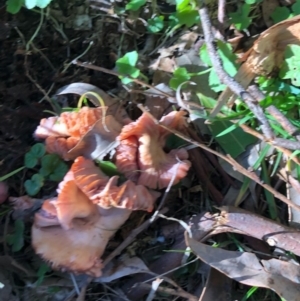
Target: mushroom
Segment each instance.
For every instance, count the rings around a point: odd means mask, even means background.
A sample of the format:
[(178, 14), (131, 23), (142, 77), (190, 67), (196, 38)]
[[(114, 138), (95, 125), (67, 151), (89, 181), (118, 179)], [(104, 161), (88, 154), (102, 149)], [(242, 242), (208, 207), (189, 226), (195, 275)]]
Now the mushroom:
[(36, 213), (32, 230), (32, 244), (35, 252), (47, 261), (51, 263), (53, 268), (71, 271), (75, 273), (85, 273), (96, 278), (101, 275), (102, 264), (101, 257), (109, 240), (128, 218), (133, 210), (151, 210), (158, 194), (150, 193), (145, 187), (137, 185), (130, 181), (126, 181), (122, 186), (117, 185), (118, 177), (109, 178), (90, 160), (80, 157), (75, 160), (70, 170), (58, 187), (58, 197), (45, 201), (40, 211)]
[[(103, 118), (103, 114), (108, 109), (105, 107), (99, 107), (95, 108), (83, 107), (78, 111), (64, 112), (58, 117), (50, 117), (46, 119), (42, 119), (34, 134), (35, 138), (40, 139), (45, 139), (46, 149), (47, 153), (55, 153), (57, 154), (66, 160), (72, 160), (80, 155), (84, 155), (90, 157), (92, 152), (96, 149), (100, 142), (102, 150), (107, 148), (106, 152), (102, 151), (101, 155), (104, 156), (116, 146), (115, 141), (121, 130), (122, 125), (118, 123), (112, 115), (108, 115)], [(101, 139), (103, 140), (101, 145)]]
[[(141, 117), (136, 121), (124, 126), (121, 133), (118, 138), (120, 143), (116, 150), (116, 164), (119, 171), (125, 174), (126, 177), (140, 185), (143, 185), (153, 189), (157, 188), (161, 189), (168, 186), (172, 178), (174, 178), (173, 184), (178, 183), (187, 173), (191, 165), (190, 161), (188, 161), (188, 152), (184, 149), (176, 149), (166, 153), (163, 148), (167, 137), (170, 133), (167, 130), (156, 124), (148, 113), (143, 113)], [(161, 123), (173, 129), (180, 130), (181, 127), (185, 126), (184, 112), (172, 112), (162, 118)]]

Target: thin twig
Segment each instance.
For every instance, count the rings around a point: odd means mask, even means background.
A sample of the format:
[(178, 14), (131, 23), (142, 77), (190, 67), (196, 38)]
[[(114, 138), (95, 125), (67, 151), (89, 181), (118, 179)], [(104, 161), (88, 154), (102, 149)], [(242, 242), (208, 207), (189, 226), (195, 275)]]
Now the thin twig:
[[(177, 287), (177, 290), (165, 287), (159, 287), (158, 286), (157, 291), (162, 293), (176, 296), (180, 296), (187, 299), (189, 301), (198, 301), (198, 298), (195, 296), (181, 289), (180, 291)], [(142, 288), (151, 289), (152, 286), (148, 284), (144, 283), (138, 283), (137, 285), (141, 286)]]
[(263, 110), (258, 104), (254, 97), (244, 89), (242, 85), (241, 85), (226, 73), (224, 69), (220, 58), (215, 48), (214, 43), (214, 36), (212, 30), (212, 25), (210, 21), (208, 11), (203, 2), (202, 6), (199, 10), (199, 13), (204, 34), (207, 48), (213, 67), (218, 76), (220, 80), (232, 90), (232, 92), (239, 96), (247, 105), (259, 121), (261, 124), (262, 131), (264, 135), (268, 140), (272, 140), (274, 137), (274, 135), (267, 119), (264, 114)]
[[(116, 76), (122, 76), (119, 73), (105, 68), (94, 65), (90, 63), (84, 63), (77, 60), (72, 62), (78, 66), (83, 67), (94, 70), (99, 71)], [(174, 102), (176, 102), (176, 98), (174, 96), (170, 95), (159, 89), (138, 79), (132, 78), (129, 75), (128, 77), (132, 79), (131, 80), (137, 84), (156, 90), (159, 93), (165, 96), (165, 97), (174, 99)]]

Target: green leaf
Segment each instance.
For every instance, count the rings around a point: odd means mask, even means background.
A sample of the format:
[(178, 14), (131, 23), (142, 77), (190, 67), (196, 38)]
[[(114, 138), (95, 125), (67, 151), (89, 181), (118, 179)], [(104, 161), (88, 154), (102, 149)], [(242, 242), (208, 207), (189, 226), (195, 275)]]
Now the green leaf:
[(292, 6), (293, 7), (291, 7), (294, 14), (296, 15), (300, 14), (300, 1), (296, 1)]
[(200, 20), (199, 13), (197, 10), (190, 7), (188, 7), (183, 10), (177, 12), (176, 15), (176, 16), (178, 19), (179, 24), (184, 25), (185, 25), (188, 27), (190, 27), (197, 23), (199, 23)]
[(51, 173), (49, 177), (51, 181), (53, 181), (60, 182), (64, 177), (68, 171), (69, 168), (68, 167), (63, 161), (59, 161), (53, 173)]
[(230, 155), (234, 158), (245, 151), (246, 147), (250, 144), (255, 143), (257, 139), (251, 135), (246, 133), (237, 125), (231, 122), (226, 120), (216, 121), (209, 125), (212, 134), (223, 149), (226, 153)]
[(300, 46), (296, 45), (287, 45), (286, 49), (285, 50), (285, 59), (284, 61), (281, 69), (279, 75), (282, 79), (290, 79), (293, 85), (299, 87), (300, 85)]
[(36, 156), (37, 158), (41, 158), (46, 152), (46, 150), (44, 144), (40, 143), (36, 143), (36, 144), (32, 146), (30, 152)]
[(30, 152), (26, 153), (25, 156), (24, 165), (28, 168), (33, 168), (37, 165), (38, 161), (38, 159)]
[(235, 73), (236, 75), (238, 69), (238, 65), (236, 62), (237, 58), (234, 52), (230, 43), (225, 43), (219, 40), (220, 41), (217, 41), (218, 52), (223, 63), (224, 70), (231, 76), (235, 76)]
[(126, 6), (126, 10), (129, 10), (136, 11), (144, 5), (146, 4), (146, 0), (130, 0), (130, 1)]
[(252, 22), (252, 18), (249, 17), (249, 12), (250, 14), (251, 7), (249, 4), (245, 3), (239, 8), (237, 12), (231, 13), (229, 15), (231, 18), (232, 23), (233, 23), (238, 30), (243, 30), (247, 28), (251, 23)]
[(190, 0), (176, 0), (176, 11), (181, 11), (183, 10), (190, 5)]
[(30, 196), (33, 196), (37, 194), (40, 190), (44, 183), (44, 178), (42, 175), (38, 174), (34, 174), (30, 180), (26, 180), (24, 184), (26, 191)]
[(19, 12), (21, 8), (24, 3), (24, 0), (8, 0), (6, 3), (6, 9), (9, 13), (14, 14), (18, 13)]
[(37, 2), (37, 0), (25, 0), (25, 6), (29, 9), (31, 9), (35, 7)]
[(9, 244), (12, 245), (12, 250), (13, 252), (17, 252), (21, 250), (23, 248), (24, 244), (24, 228), (25, 230), (24, 224), (22, 220), (17, 219), (14, 223), (14, 233), (10, 235), (8, 235), (7, 239)]
[(37, 272), (38, 279), (36, 283), (34, 284), (37, 286), (39, 286), (43, 281), (47, 272), (51, 271), (51, 268), (45, 263), (41, 263)]
[(187, 71), (186, 68), (181, 67), (179, 68), (178, 68), (174, 71), (173, 76), (170, 81), (170, 87), (175, 90), (177, 89), (179, 85), (186, 81), (190, 80), (191, 77)]
[(116, 165), (109, 161), (97, 161), (98, 166), (99, 166), (104, 173), (109, 176), (111, 176), (120, 175), (120, 174), (117, 169)]
[(217, 74), (215, 71), (216, 70), (212, 70), (209, 75), (209, 85), (213, 91), (217, 92), (221, 92), (221, 91), (225, 90), (226, 86), (227, 85), (221, 84), (221, 83)]
[(131, 82), (131, 79), (126, 76), (130, 76), (133, 78), (137, 78), (140, 74), (140, 70), (135, 67), (136, 64), (138, 59), (138, 55), (137, 51), (133, 51), (127, 53), (122, 57), (117, 60), (116, 65), (118, 71), (121, 75), (120, 77), (123, 83), (126, 84)]
[(42, 9), (48, 6), (52, 0), (36, 0), (36, 6)]
[(271, 17), (275, 23), (276, 23), (280, 22), (289, 18), (291, 13), (290, 14), (290, 10), (286, 7), (279, 7), (278, 5), (271, 15)]
[(38, 161), (38, 159), (42, 157), (45, 153), (46, 152), (45, 147), (42, 143), (38, 143), (34, 145), (33, 145), (28, 153), (25, 154), (25, 158), (24, 162), (26, 167), (29, 168), (33, 168), (37, 165)]
[(155, 18), (148, 20), (148, 23), (147, 28), (150, 33), (156, 33), (160, 31), (164, 28), (164, 16), (156, 16)]
[(212, 66), (208, 51), (207, 52), (207, 48), (206, 44), (203, 44), (202, 47), (201, 47), (199, 52), (200, 58), (206, 65), (211, 66)]

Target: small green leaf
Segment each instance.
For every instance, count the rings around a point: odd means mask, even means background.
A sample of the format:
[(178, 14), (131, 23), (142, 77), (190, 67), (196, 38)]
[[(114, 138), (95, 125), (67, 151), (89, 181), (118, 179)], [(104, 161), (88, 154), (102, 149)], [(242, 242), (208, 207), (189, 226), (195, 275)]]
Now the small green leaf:
[(136, 64), (138, 59), (138, 55), (137, 51), (133, 51), (127, 53), (122, 57), (117, 60), (116, 65), (118, 71), (121, 75), (120, 77), (123, 83), (126, 84), (131, 82), (131, 79), (126, 76), (129, 76), (133, 78), (137, 78), (140, 74), (140, 70), (135, 67)]
[(7, 238), (9, 244), (12, 245), (12, 250), (13, 252), (17, 252), (21, 250), (23, 248), (24, 244), (24, 228), (25, 230), (24, 224), (22, 220), (17, 219), (14, 223), (14, 233), (10, 235), (9, 234)]
[(28, 9), (32, 9), (36, 6), (37, 0), (25, 0), (25, 5)]
[(232, 23), (233, 23), (238, 30), (243, 30), (247, 28), (251, 23), (252, 22), (252, 18), (249, 17), (249, 12), (250, 14), (251, 7), (249, 4), (245, 3), (237, 10), (239, 11), (229, 14), (229, 15), (231, 18)]
[(190, 80), (191, 77), (187, 71), (186, 68), (181, 67), (179, 68), (178, 68), (174, 71), (173, 76), (170, 81), (170, 87), (175, 90), (177, 89), (179, 85), (186, 81)]
[(36, 6), (42, 9), (47, 7), (50, 3), (52, 0), (36, 0)]
[(271, 17), (275, 23), (276, 23), (280, 22), (289, 18), (291, 13), (290, 14), (290, 10), (286, 7), (279, 7), (278, 5), (271, 15)]
[(199, 52), (200, 58), (203, 62), (209, 66), (212, 66), (208, 51), (207, 52), (207, 48), (206, 44), (203, 44), (202, 47), (201, 47)]
[(176, 17), (178, 18), (179, 24), (184, 25), (185, 25), (188, 27), (190, 27), (197, 23), (199, 23), (200, 20), (199, 13), (197, 10), (190, 7), (188, 7), (183, 10), (181, 10), (176, 13)]
[(36, 144), (32, 146), (30, 152), (36, 156), (37, 158), (41, 158), (46, 152), (46, 150), (44, 144), (40, 143), (36, 143)]
[(120, 175), (120, 174), (117, 169), (116, 165), (109, 161), (97, 161), (98, 166), (99, 166), (104, 173), (109, 176), (111, 176)]
[(25, 154), (25, 158), (24, 162), (26, 167), (29, 168), (33, 168), (37, 165), (38, 161), (38, 159), (42, 157), (45, 153), (46, 152), (45, 147), (42, 143), (38, 143), (34, 145), (33, 145), (28, 153)]
[(176, 11), (181, 11), (183, 10), (190, 5), (190, 1), (188, 0), (176, 0)]
[(164, 16), (156, 16), (155, 18), (148, 20), (148, 24), (147, 28), (150, 33), (156, 33), (160, 31), (164, 28)]
[(37, 194), (40, 190), (44, 183), (44, 178), (42, 175), (38, 174), (34, 174), (30, 180), (26, 180), (24, 184), (26, 191), (30, 196), (33, 196)]
[(281, 69), (279, 75), (282, 79), (290, 79), (293, 85), (299, 87), (300, 85), (300, 46), (296, 45), (287, 45), (285, 52), (285, 59), (284, 61)]
[(225, 43), (219, 40), (217, 43), (218, 51), (218, 52), (223, 63), (224, 70), (231, 76), (234, 76), (237, 72), (238, 68), (238, 64), (236, 62), (237, 58), (234, 52), (230, 43)]
[(40, 174), (41, 174), (45, 177), (49, 175), (54, 172), (56, 168), (59, 163), (60, 159), (58, 155), (56, 154), (48, 154), (44, 156), (41, 161), (41, 165)]
[(130, 1), (126, 6), (126, 10), (129, 10), (136, 11), (142, 7), (142, 6), (146, 4), (146, 0), (130, 0)]
[(50, 175), (49, 177), (51, 181), (53, 181), (60, 182), (64, 177), (68, 171), (68, 167), (63, 161), (59, 161), (54, 171)]
[[(244, 132), (241, 128), (227, 120), (221, 121), (214, 121), (209, 127), (212, 133), (216, 140), (224, 150), (228, 154), (234, 158), (245, 151), (246, 147), (250, 144), (254, 143), (258, 140), (251, 135)], [(227, 131), (234, 127), (230, 132)], [(220, 134), (224, 134), (221, 137)]]
[(209, 85), (213, 91), (218, 92), (224, 91), (226, 87), (223, 83), (222, 85), (217, 74), (215, 71), (216, 70), (212, 70), (209, 75)]
[(36, 283), (36, 286), (39, 286), (43, 281), (47, 272), (51, 271), (51, 269), (46, 263), (42, 263), (39, 267), (38, 271), (37, 272), (38, 279)]
[(37, 165), (38, 161), (38, 159), (30, 152), (26, 153), (25, 156), (24, 165), (28, 168), (33, 168)]
[(9, 13), (14, 14), (18, 13), (19, 12), (21, 8), (24, 3), (24, 0), (8, 0), (6, 3), (6, 9)]
[(291, 7), (294, 14), (296, 15), (300, 14), (300, 1), (296, 1), (292, 6), (293, 7)]

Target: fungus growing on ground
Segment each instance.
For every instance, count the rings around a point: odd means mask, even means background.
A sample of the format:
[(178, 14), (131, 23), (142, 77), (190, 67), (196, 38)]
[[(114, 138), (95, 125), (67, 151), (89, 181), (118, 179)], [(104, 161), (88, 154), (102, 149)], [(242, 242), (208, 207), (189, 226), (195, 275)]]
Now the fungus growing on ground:
[[(148, 113), (143, 113), (141, 117), (136, 121), (124, 126), (121, 133), (118, 138), (120, 143), (116, 150), (116, 164), (119, 171), (125, 174), (125, 176), (140, 185), (144, 185), (153, 189), (159, 188), (160, 189), (167, 187), (172, 179), (174, 179), (173, 184), (178, 183), (182, 178), (186, 176), (191, 164), (188, 160), (188, 152), (184, 149), (175, 149), (167, 153), (163, 149), (166, 139), (170, 132), (155, 123)], [(172, 112), (162, 118), (160, 122), (164, 125), (172, 129), (180, 130), (181, 127), (185, 126), (184, 112)]]
[(67, 160), (72, 160), (81, 155), (88, 157), (96, 158), (100, 159), (117, 146), (116, 138), (119, 134), (122, 128), (121, 124), (116, 121), (114, 117), (110, 115), (103, 117), (103, 111), (106, 111), (107, 107), (99, 107), (95, 108), (83, 107), (78, 111), (68, 112), (64, 112), (58, 117), (51, 117), (42, 119), (34, 134), (35, 138), (40, 139), (45, 139), (46, 151), (49, 153), (56, 153), (64, 159)]
[(41, 210), (36, 214), (32, 230), (32, 244), (37, 254), (52, 264), (53, 269), (61, 269), (79, 273), (84, 273), (96, 277), (101, 275), (102, 264), (100, 259), (106, 247), (108, 241), (128, 218), (132, 210), (152, 210), (154, 202), (159, 195), (155, 193), (151, 193), (143, 186), (136, 185), (129, 180), (120, 186), (117, 186), (118, 177), (109, 178), (90, 160), (80, 157), (75, 160), (70, 170), (60, 184), (58, 190), (58, 197), (44, 202)]

